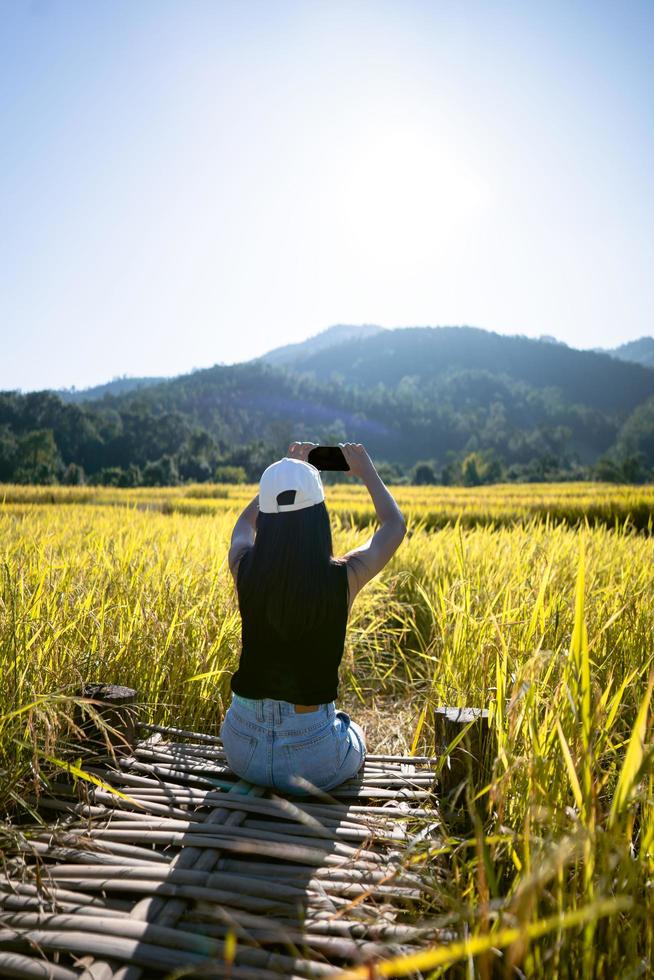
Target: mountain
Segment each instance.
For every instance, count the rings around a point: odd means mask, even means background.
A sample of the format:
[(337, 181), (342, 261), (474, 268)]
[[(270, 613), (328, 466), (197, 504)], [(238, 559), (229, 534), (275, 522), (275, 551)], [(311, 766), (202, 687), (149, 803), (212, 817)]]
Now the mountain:
[[(419, 460), (432, 460), (439, 466), (459, 465), (471, 453), (483, 453), (511, 478), (543, 478), (546, 473), (578, 475), (608, 453), (654, 466), (654, 369), (619, 359), (604, 352), (580, 351), (552, 341), (502, 335), (472, 327), (357, 328), (340, 325), (298, 344), (270, 351), (287, 359), (273, 364), (267, 356), (232, 365), (219, 364), (170, 379), (122, 379), (144, 381), (140, 386), (116, 394), (101, 385), (102, 397), (70, 404), (51, 392), (0, 393), (0, 480), (23, 480), (35, 471), (39, 481), (66, 465), (77, 464), (90, 476), (111, 467), (130, 474), (129, 479), (162, 479), (178, 470), (182, 479), (208, 479), (218, 465), (242, 466), (249, 479), (257, 479), (264, 466), (284, 453), (294, 438), (331, 444), (341, 441), (362, 441), (374, 459), (388, 461), (405, 472)], [(154, 478), (151, 463), (163, 460), (157, 471)], [(644, 472), (636, 461), (628, 472)]]
[(628, 411), (654, 393), (654, 370), (617, 360), (607, 354), (574, 349), (561, 344), (519, 336), (508, 336), (468, 326), (452, 327), (443, 326), (387, 329), (368, 337), (360, 337), (318, 350), (306, 351), (294, 367), (301, 375), (325, 381), (333, 376), (348, 385), (369, 389), (380, 383), (394, 388), (405, 378), (413, 378), (420, 386), (462, 371), (483, 371), (498, 376), (504, 376), (537, 389), (555, 388), (565, 402), (585, 405), (606, 411)]
[(332, 326), (301, 342), (286, 345), (273, 349), (255, 360), (260, 360), (275, 365), (298, 365), (307, 357), (311, 355), (354, 339), (361, 339), (377, 335), (385, 329), (374, 325), (338, 325)]
[(606, 350), (607, 353), (614, 357), (625, 361), (637, 363), (654, 369), (654, 338), (650, 337), (642, 337), (640, 339), (626, 343), (615, 348)]
[(169, 379), (161, 377), (131, 377), (123, 376), (106, 383), (83, 389), (70, 388), (54, 390), (54, 394), (58, 395), (64, 402), (75, 403), (98, 400), (107, 395), (112, 395), (116, 396), (133, 392), (139, 389), (160, 383)]
[(355, 327), (348, 340), (339, 331), (326, 331), (340, 341), (326, 345), (314, 337), (309, 349), (296, 350), (291, 364), (272, 365), (262, 358), (234, 365), (218, 365), (103, 401), (122, 411), (146, 411), (162, 418), (174, 413), (188, 425), (200, 427), (227, 446), (259, 439), (284, 449), (292, 438), (321, 441), (364, 441), (377, 456), (408, 465), (417, 458), (463, 452), (476, 447), (492, 449), (506, 459), (524, 460), (540, 452), (571, 453), (587, 464), (612, 447), (622, 427), (637, 407), (654, 396), (654, 370), (598, 353), (581, 351), (547, 341), (498, 334), (471, 327), (415, 327), (378, 330), (363, 337)]
[[(275, 365), (288, 365), (299, 364), (305, 356), (354, 338), (371, 336), (380, 332), (385, 328), (372, 325), (333, 325), (301, 342), (285, 345), (274, 349), (251, 361), (261, 361)], [(101, 399), (106, 395), (117, 396), (126, 394), (171, 380), (170, 378), (153, 376), (139, 377), (117, 377), (106, 383), (83, 389), (52, 389), (63, 401), (76, 403)]]

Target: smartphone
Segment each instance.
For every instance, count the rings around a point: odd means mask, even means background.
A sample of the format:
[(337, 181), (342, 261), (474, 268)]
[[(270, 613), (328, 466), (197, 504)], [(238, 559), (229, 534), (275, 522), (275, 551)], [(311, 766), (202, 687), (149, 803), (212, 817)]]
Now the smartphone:
[(324, 446), (318, 446), (309, 451), (308, 458), (308, 462), (320, 470), (325, 471), (349, 471), (350, 468), (340, 447)]

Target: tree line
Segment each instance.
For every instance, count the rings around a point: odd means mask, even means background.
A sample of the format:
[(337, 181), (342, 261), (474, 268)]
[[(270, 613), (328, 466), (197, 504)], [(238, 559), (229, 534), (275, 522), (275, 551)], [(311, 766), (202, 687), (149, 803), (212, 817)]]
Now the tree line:
[[(406, 375), (395, 387), (378, 383), (370, 388), (338, 381), (319, 382), (290, 370), (255, 362), (243, 365), (219, 366), (139, 390), (88, 402), (66, 402), (53, 392), (0, 392), (0, 481), (22, 483), (105, 484), (129, 487), (174, 485), (187, 482), (257, 482), (264, 468), (285, 453), (290, 440), (305, 439), (328, 445), (343, 441), (363, 441), (387, 483), (474, 485), (506, 481), (607, 480), (636, 483), (654, 480), (654, 397), (627, 413), (612, 413), (585, 405), (567, 403), (556, 388), (539, 389), (509, 377), (482, 370), (460, 370), (424, 383)], [(325, 474), (326, 483), (338, 480), (338, 474)]]

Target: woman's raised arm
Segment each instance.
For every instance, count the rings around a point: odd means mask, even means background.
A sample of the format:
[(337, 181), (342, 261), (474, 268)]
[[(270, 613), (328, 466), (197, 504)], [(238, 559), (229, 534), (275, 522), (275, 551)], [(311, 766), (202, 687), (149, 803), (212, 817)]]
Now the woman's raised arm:
[[(361, 444), (340, 444), (341, 448), (350, 467), (350, 473), (362, 479), (370, 494), (381, 526), (365, 544), (349, 552), (344, 556), (354, 573), (357, 592), (387, 564), (397, 550), (407, 532), (405, 519), (396, 502), (384, 484), (367, 452)], [(351, 589), (351, 603), (356, 593)]]

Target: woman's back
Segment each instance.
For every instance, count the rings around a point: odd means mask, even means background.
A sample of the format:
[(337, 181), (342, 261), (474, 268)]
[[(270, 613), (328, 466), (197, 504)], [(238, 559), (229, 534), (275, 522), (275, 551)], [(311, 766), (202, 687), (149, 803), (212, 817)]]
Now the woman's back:
[(237, 578), (237, 588), (242, 627), (242, 646), (239, 666), (232, 678), (232, 690), (243, 697), (254, 698), (273, 698), (299, 704), (318, 704), (335, 700), (338, 692), (338, 670), (343, 654), (348, 612), (348, 573), (346, 561), (329, 562), (328, 587), (332, 592), (326, 603), (329, 613), (317, 625), (304, 631), (290, 631), (285, 637), (266, 619), (241, 599), (240, 584), (249, 555), (245, 554), (240, 562)]

